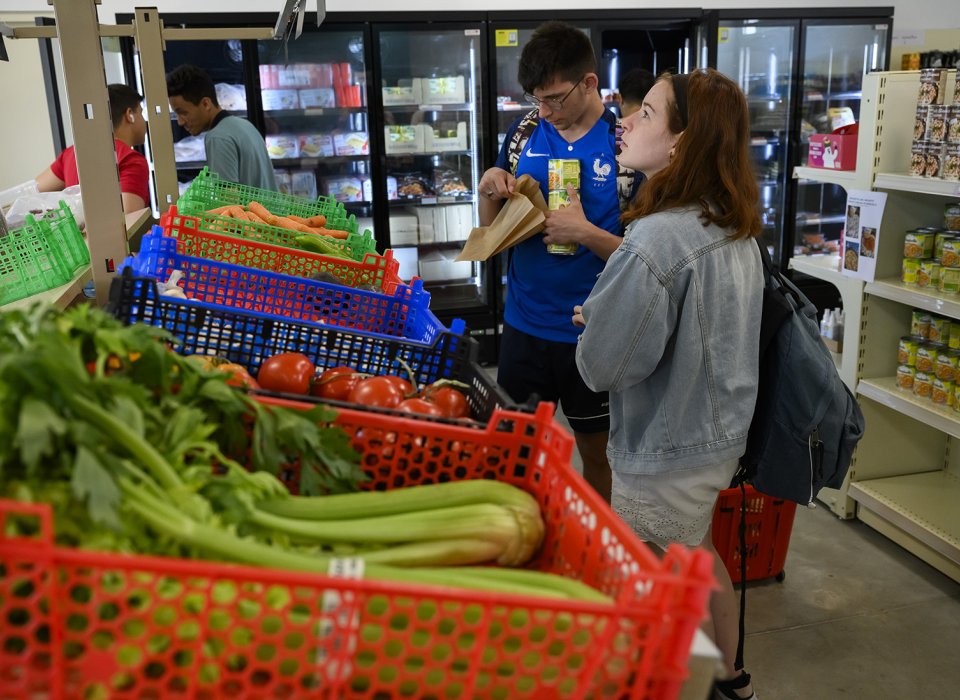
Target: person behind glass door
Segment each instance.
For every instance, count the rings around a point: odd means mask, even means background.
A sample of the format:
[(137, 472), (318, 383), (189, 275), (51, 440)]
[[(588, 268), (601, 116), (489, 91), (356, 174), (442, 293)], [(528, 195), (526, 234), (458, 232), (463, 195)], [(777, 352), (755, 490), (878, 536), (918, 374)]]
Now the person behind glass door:
[(640, 68), (634, 68), (623, 75), (618, 86), (618, 91), (621, 114), (624, 119), (639, 110), (646, 95), (656, 81), (656, 76), (648, 70)]
[(708, 628), (725, 658), (727, 679), (714, 684), (716, 700), (755, 699), (749, 675), (735, 667), (738, 638), (738, 605), (727, 569), (712, 543), (711, 519), (719, 493), (729, 487), (745, 449), (757, 393), (759, 337), (764, 279), (756, 237), (762, 231), (757, 206), (759, 194), (749, 153), (750, 129), (746, 100), (736, 83), (711, 68), (687, 75), (662, 76), (646, 96), (641, 110), (625, 120), (620, 159), (649, 178), (624, 216), (628, 224), (622, 245), (613, 253), (583, 307), (574, 307), (573, 323), (584, 327), (577, 349), (577, 365), (587, 385), (595, 391), (610, 391), (611, 438), (607, 451), (612, 471), (612, 508), (642, 539), (663, 550), (674, 543), (704, 547), (714, 555), (714, 574), (721, 587), (711, 595)]
[(171, 108), (177, 116), (177, 123), (194, 136), (204, 134), (204, 146), (208, 168), (224, 180), (273, 191), (277, 190), (275, 175), (264, 141), (258, 130), (247, 120), (230, 114), (219, 106), (214, 83), (205, 71), (193, 65), (182, 65), (166, 75), (168, 95)]
[[(511, 248), (497, 381), (515, 401), (524, 402), (534, 393), (541, 399), (558, 402), (573, 431), (583, 463), (584, 477), (604, 499), (609, 500), (610, 474), (605, 452), (610, 413), (605, 393), (588, 390), (576, 369), (574, 353), (580, 331), (569, 323), (569, 308), (585, 300), (610, 253), (621, 243), (622, 230), (617, 184), (615, 115), (605, 109), (599, 93), (594, 50), (586, 34), (563, 22), (544, 22), (522, 49), (517, 78), (535, 110), (517, 120), (509, 129), (495, 165), (484, 173), (478, 186), (480, 225), (490, 225), (514, 189), (515, 178), (527, 173), (540, 183), (545, 199), (549, 158), (577, 159), (580, 163), (580, 195), (572, 194), (570, 207), (549, 212), (544, 235), (536, 235)], [(510, 143), (522, 122), (537, 120), (512, 173), (509, 158)], [(547, 243), (579, 243), (574, 255), (557, 255), (547, 252)]]
[[(150, 201), (149, 188), (149, 167), (145, 157), (132, 147), (145, 144), (147, 128), (142, 109), (142, 97), (132, 88), (124, 84), (109, 84), (108, 95), (123, 207), (125, 213), (136, 211), (146, 207)], [(51, 166), (35, 178), (39, 192), (56, 192), (79, 184), (75, 150), (72, 146), (63, 151)]]

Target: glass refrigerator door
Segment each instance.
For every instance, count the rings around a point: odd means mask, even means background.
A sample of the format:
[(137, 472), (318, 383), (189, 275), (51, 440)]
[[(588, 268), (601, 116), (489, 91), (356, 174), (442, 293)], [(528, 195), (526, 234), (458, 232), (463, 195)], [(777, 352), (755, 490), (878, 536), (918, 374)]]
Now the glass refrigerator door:
[(326, 26), (318, 32), (307, 32), (284, 47), (277, 41), (258, 41), (260, 84), (267, 150), (273, 162), (280, 191), (312, 199), (320, 195), (332, 196), (358, 217), (360, 230), (372, 229), (373, 188), (370, 173), (370, 143), (367, 119), (365, 37), (363, 29), (338, 26), (334, 29)]
[(745, 94), (749, 106), (751, 127), (751, 152), (756, 168), (760, 193), (764, 240), (774, 261), (779, 260), (782, 237), (785, 230), (786, 179), (794, 54), (793, 50), (797, 29), (795, 24), (785, 23), (776, 24), (753, 20), (721, 20), (719, 29), (717, 63), (718, 70), (737, 82)]
[(454, 260), (478, 220), (476, 189), (482, 173), (481, 89), (482, 38), (479, 26), (463, 28), (396, 29), (385, 26), (378, 31), (378, 42), (383, 110), (384, 163), (389, 209), (389, 244), (401, 265), (401, 277), (420, 275), (431, 295), (432, 310), (464, 314), (489, 308), (490, 298), (486, 277), (488, 267), (484, 263)]
[[(867, 24), (805, 24), (802, 63), (803, 84), (802, 88), (799, 154), (800, 165), (809, 165), (809, 145), (812, 134), (829, 134), (837, 128), (859, 122), (862, 79), (867, 72), (886, 69), (888, 23), (880, 21)], [(841, 232), (845, 223), (846, 192), (841, 186), (802, 179), (797, 183), (796, 222), (792, 254), (797, 255), (836, 252)]]

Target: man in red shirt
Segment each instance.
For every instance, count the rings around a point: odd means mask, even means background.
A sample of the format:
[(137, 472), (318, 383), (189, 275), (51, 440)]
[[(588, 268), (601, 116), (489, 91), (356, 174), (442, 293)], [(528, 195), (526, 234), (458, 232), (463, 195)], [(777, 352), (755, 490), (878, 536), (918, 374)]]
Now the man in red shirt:
[[(147, 126), (142, 113), (142, 96), (129, 86), (122, 84), (112, 84), (108, 86), (109, 101), (115, 141), (115, 145), (124, 212), (128, 213), (147, 207), (150, 201), (149, 188), (149, 169), (145, 157), (132, 148), (145, 142)], [(79, 184), (75, 151), (73, 145), (64, 151), (48, 169), (35, 178), (40, 192), (58, 191)]]

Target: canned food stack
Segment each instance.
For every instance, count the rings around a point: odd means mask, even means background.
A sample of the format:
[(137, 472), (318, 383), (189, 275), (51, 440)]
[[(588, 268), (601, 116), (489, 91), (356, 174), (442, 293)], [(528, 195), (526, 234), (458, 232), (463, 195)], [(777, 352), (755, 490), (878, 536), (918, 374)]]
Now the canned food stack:
[[(549, 159), (548, 164), (548, 210), (558, 210), (569, 205), (569, 194), (566, 187), (571, 186), (579, 192), (580, 174), (580, 164), (578, 159)], [(573, 243), (569, 244), (548, 244), (547, 249), (549, 253), (561, 255), (572, 255), (577, 252), (578, 244)]]
[(951, 407), (960, 413), (960, 340), (960, 323), (919, 310), (913, 310), (911, 320), (910, 334), (900, 338), (898, 352), (897, 386), (900, 390), (912, 392), (917, 398), (928, 399), (940, 406)]
[(960, 293), (960, 203), (946, 204), (945, 210), (943, 228), (923, 227), (907, 231), (905, 235), (901, 279), (905, 285), (935, 289), (944, 294), (954, 295)]
[(947, 68), (929, 68), (921, 71), (918, 97), (911, 150), (910, 171), (914, 176), (957, 181), (960, 177), (960, 91), (955, 78), (952, 87), (952, 99), (947, 101), (948, 73)]

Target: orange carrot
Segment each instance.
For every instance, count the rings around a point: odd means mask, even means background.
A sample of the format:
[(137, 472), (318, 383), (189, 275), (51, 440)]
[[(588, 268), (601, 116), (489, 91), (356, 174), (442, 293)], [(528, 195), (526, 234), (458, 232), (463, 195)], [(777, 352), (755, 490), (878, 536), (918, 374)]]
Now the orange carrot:
[(268, 223), (273, 215), (262, 205), (255, 201), (250, 201), (247, 207), (248, 211), (253, 213)]
[(348, 233), (349, 232), (319, 227), (313, 227), (308, 231), (317, 235), (322, 235), (340, 240), (344, 240), (348, 237)]
[(320, 215), (316, 215), (311, 217), (310, 217), (303, 222), (307, 225), (313, 228), (324, 228), (327, 222), (326, 216)]
[(226, 205), (223, 206), (207, 210), (207, 214), (214, 215), (231, 215), (227, 213), (237, 205)]

